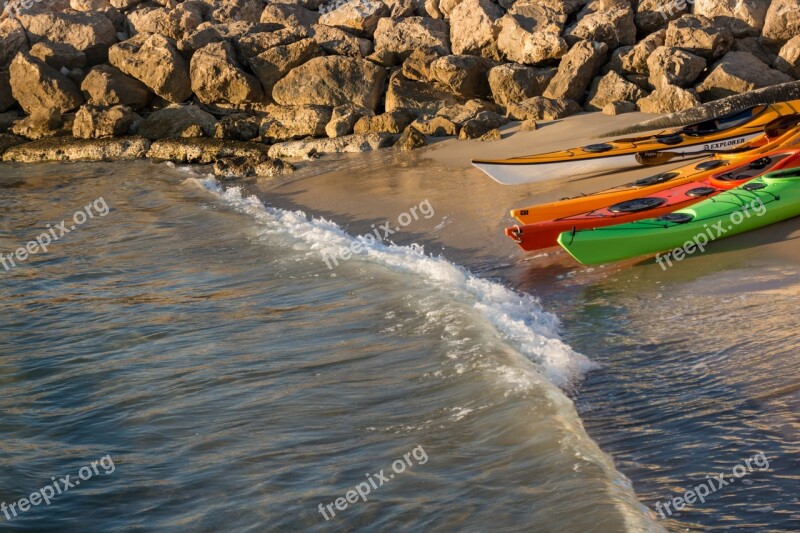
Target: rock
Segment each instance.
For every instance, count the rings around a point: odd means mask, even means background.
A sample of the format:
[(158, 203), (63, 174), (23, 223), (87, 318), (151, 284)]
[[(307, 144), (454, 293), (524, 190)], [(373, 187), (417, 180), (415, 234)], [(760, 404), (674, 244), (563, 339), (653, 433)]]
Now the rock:
[(390, 16), (394, 18), (401, 18), (413, 16), (416, 8), (417, 8), (420, 2), (417, 0), (382, 0), (390, 9)]
[(320, 14), (309, 10), (301, 6), (291, 4), (277, 3), (267, 4), (260, 17), (260, 22), (265, 23), (274, 23), (279, 24), (287, 28), (304, 27), (309, 29), (315, 24), (319, 23)]
[(276, 177), (292, 173), (295, 169), (295, 167), (289, 163), (281, 160), (267, 157), (257, 162), (253, 169), (253, 174), (259, 177)]
[[(502, 135), (498, 129), (493, 129), (478, 138), (479, 141), (485, 142), (489, 142), (498, 141), (502, 139)], [(463, 137), (459, 137), (460, 139)]]
[(84, 79), (81, 88), (89, 104), (108, 107), (118, 105), (127, 106), (135, 110), (140, 109), (148, 105), (153, 95), (147, 87), (137, 80), (123, 73), (119, 70), (109, 65), (101, 65), (93, 68)]
[(694, 0), (694, 14), (713, 19), (716, 26), (723, 26), (731, 30), (735, 37), (758, 36), (764, 26), (767, 11), (770, 6), (770, 0)]
[(538, 123), (532, 119), (528, 119), (521, 122), (519, 129), (519, 131), (523, 132), (532, 131), (536, 131), (538, 128)]
[[(352, 35), (340, 29), (321, 25), (317, 25), (313, 27), (315, 40), (324, 51), (332, 55), (339, 55), (360, 58), (364, 58), (371, 55), (373, 51), (373, 46), (372, 41)], [(384, 49), (381, 53), (395, 55)]]
[(117, 42), (117, 32), (110, 20), (101, 14), (81, 12), (53, 12), (47, 11), (33, 15), (24, 15), (19, 18), (27, 32), (31, 46), (39, 42), (64, 44), (72, 46), (76, 50), (85, 53), (90, 66), (106, 61), (108, 48)]
[(238, 113), (224, 117), (215, 125), (214, 138), (241, 141), (248, 141), (256, 138), (259, 134), (259, 120), (252, 116), (242, 113)]
[(265, 96), (261, 85), (256, 77), (243, 71), (236, 59), (232, 45), (227, 42), (211, 43), (197, 51), (192, 58), (190, 65), (191, 88), (201, 102), (208, 104), (219, 103), (242, 104), (249, 102), (262, 102)]
[(466, 121), (463, 125), (459, 134), (459, 138), (463, 140), (470, 139), (482, 138), (493, 131), (497, 131), (497, 128), (508, 123), (508, 119), (496, 113), (488, 111), (483, 111), (478, 113), (472, 118)]
[(251, 59), (272, 48), (279, 46), (287, 45), (309, 37), (311, 34), (309, 30), (299, 27), (300, 28), (283, 29), (270, 32), (262, 32), (244, 35), (240, 38), (233, 40), (233, 44), (236, 50), (238, 60), (245, 65), (249, 65)]
[(142, 120), (131, 108), (119, 105), (111, 107), (103, 107), (88, 105), (84, 105), (76, 113), (72, 131), (74, 137), (86, 139), (124, 136), (135, 132)]
[(734, 42), (733, 36), (730, 30), (726, 28), (718, 28), (713, 26), (713, 21), (707, 18), (691, 15), (684, 15), (679, 19), (672, 21), (668, 26), (665, 43), (667, 47), (679, 48), (702, 57), (707, 60), (713, 60), (722, 56), (729, 51)]
[(194, 105), (181, 106), (176, 104), (154, 112), (147, 117), (142, 123), (139, 131), (142, 136), (152, 140), (169, 138), (190, 137), (211, 137), (215, 129), (216, 121), (213, 116)]
[(295, 105), (299, 104), (322, 105), (334, 107), (351, 103), (356, 106), (365, 107), (373, 110), (377, 107), (384, 89), (386, 76), (385, 70), (363, 59), (329, 56), (313, 58), (301, 66), (294, 69), (274, 86), (272, 95), (277, 103), (285, 105)]
[(416, 50), (403, 61), (401, 72), (403, 76), (410, 80), (420, 81), (424, 82), (433, 81), (433, 76), (431, 72), (431, 64), (441, 57), (429, 49), (421, 48)]
[(603, 107), (602, 112), (605, 115), (611, 116), (615, 116), (628, 113), (637, 112), (637, 106), (635, 103), (628, 101), (617, 101), (615, 102), (611, 102)]
[(773, 69), (752, 55), (744, 52), (729, 52), (719, 62), (715, 64), (711, 72), (697, 88), (700, 98), (705, 102), (770, 86), (792, 81), (792, 77)]
[(686, 2), (682, 2), (674, 0), (642, 0), (638, 2), (634, 21), (640, 36), (652, 34), (652, 33), (666, 28), (671, 21), (677, 19), (691, 11), (690, 5)]
[(306, 137), (320, 137), (326, 134), (325, 128), (332, 118), (332, 111), (330, 107), (311, 105), (301, 105), (297, 106), (270, 106), (267, 118), (263, 120), (260, 126), (260, 134), (263, 140), (269, 143), (281, 142)]
[[(255, 23), (240, 21), (215, 24), (203, 23), (193, 32), (178, 41), (176, 46), (178, 50), (187, 54), (191, 54), (203, 47), (214, 42), (221, 42), (227, 40), (235, 43), (248, 36), (255, 34), (266, 34), (276, 32), (283, 27), (276, 24)], [(290, 33), (296, 35), (295, 31)], [(286, 34), (291, 32), (282, 32)]]
[(459, 98), (447, 90), (433, 83), (420, 82), (408, 79), (399, 72), (395, 72), (390, 78), (385, 101), (386, 111), (406, 110), (416, 115), (421, 115), (426, 113), (434, 114), (442, 107), (463, 102), (463, 98)]
[(634, 14), (629, 1), (623, 0), (593, 0), (578, 13), (577, 22), (565, 31), (564, 36), (568, 43), (572, 45), (581, 40), (603, 42), (612, 50), (621, 46), (636, 44), (636, 27), (634, 23)]
[(69, 45), (39, 42), (34, 45), (30, 50), (30, 55), (38, 59), (42, 62), (57, 70), (78, 68), (83, 68), (87, 62), (85, 54)]
[(14, 135), (0, 133), (0, 156), (4, 153), (10, 148), (23, 144), (27, 143), (27, 140), (25, 138)]
[(765, 21), (762, 32), (762, 36), (766, 41), (776, 43), (784, 43), (800, 33), (800, 0), (772, 0), (765, 17)]
[[(800, 34), (789, 40), (781, 49), (774, 63), (775, 68), (784, 73), (796, 79), (800, 78)], [(2, 107), (0, 104), (0, 111)]]
[(380, 19), (389, 15), (390, 11), (388, 6), (380, 1), (350, 0), (332, 11), (325, 12), (319, 19), (319, 23), (325, 25), (356, 33), (362, 36), (369, 37), (373, 35)]
[(558, 99), (562, 98), (580, 102), (584, 101), (587, 89), (605, 61), (608, 48), (604, 43), (581, 41), (574, 45), (562, 60), (555, 75), (544, 92), (545, 97), (551, 99)]
[(213, 171), (216, 176), (223, 179), (240, 179), (255, 175), (261, 177), (274, 177), (286, 174), (295, 171), (293, 166), (278, 159), (273, 159), (268, 157), (252, 158), (240, 156), (238, 157), (223, 157), (214, 161)]
[(45, 109), (41, 108), (33, 111), (31, 115), (16, 123), (10, 130), (13, 134), (27, 139), (34, 140), (49, 137), (54, 137), (60, 133), (62, 124), (62, 117), (60, 112), (56, 109)]
[(77, 11), (101, 14), (111, 21), (117, 31), (124, 30), (126, 17), (117, 8), (113, 7), (108, 0), (70, 0), (70, 8)]
[(196, 138), (172, 138), (155, 141), (151, 144), (146, 156), (158, 160), (169, 160), (177, 163), (200, 164), (210, 164), (219, 159), (231, 157), (241, 157), (257, 160), (267, 157), (267, 147), (261, 143), (241, 142), (227, 140)]
[(159, 34), (177, 41), (183, 39), (193, 33), (203, 22), (203, 14), (198, 2), (187, 1), (178, 5), (173, 9), (164, 8), (140, 9), (127, 14), (128, 24), (131, 30), (129, 35), (134, 36), (140, 33), (150, 33)]
[(332, 138), (344, 136), (353, 133), (353, 129), (356, 122), (363, 117), (368, 116), (374, 116), (374, 112), (370, 109), (363, 108), (350, 105), (345, 105), (333, 109), (331, 121), (327, 124), (325, 129), (327, 136)]
[(274, 85), (294, 68), (298, 67), (313, 58), (323, 54), (322, 50), (314, 39), (308, 38), (289, 44), (275, 47), (269, 49), (250, 60), (250, 67), (258, 78), (267, 94), (271, 94)]
[[(664, 45), (666, 34), (666, 30), (660, 30), (643, 39), (634, 46), (627, 50), (619, 49), (624, 51), (618, 55), (619, 66), (611, 65), (611, 68), (622, 74), (647, 74), (649, 71), (648, 60), (655, 50)], [(614, 58), (611, 62), (614, 63)]]
[(469, 98), (488, 98), (491, 93), (488, 82), (487, 74), (488, 66), (484, 58), (464, 55), (449, 55), (435, 60), (430, 65), (430, 77), (435, 81), (446, 87), (455, 94)]
[(497, 45), (497, 38), (496, 23), (503, 15), (503, 10), (490, 0), (465, 0), (456, 5), (450, 16), (450, 38), (453, 53), (474, 55), (499, 60), (501, 55)]
[(488, 73), (488, 81), (494, 101), (503, 106), (509, 103), (518, 102), (534, 96), (541, 96), (557, 72), (557, 68), (548, 68), (538, 69), (515, 64), (504, 64), (492, 68)]
[(7, 67), (16, 55), (20, 52), (26, 52), (29, 50), (28, 41), (25, 30), (20, 22), (15, 19), (6, 18), (0, 21), (0, 69)]
[(436, 116), (429, 118), (415, 120), (410, 126), (424, 135), (434, 137), (456, 136), (459, 132), (459, 128), (453, 121), (441, 116)]
[(682, 50), (662, 46), (656, 49), (648, 59), (648, 67), (650, 74), (649, 81), (655, 88), (666, 84), (685, 88), (691, 86), (705, 70), (707, 63), (703, 58)]
[(447, 22), (441, 20), (437, 20), (420, 17), (409, 17), (402, 19), (383, 18), (379, 21), (375, 34), (375, 50), (385, 50), (397, 54), (400, 58), (405, 59), (415, 50), (419, 48), (425, 48), (433, 51), (439, 55), (450, 55), (449, 36), (449, 26)]
[[(473, 99), (461, 104), (451, 104), (440, 108), (436, 114), (448, 118), (458, 125), (463, 125), (468, 121), (475, 118), (482, 112), (490, 112), (495, 115), (499, 109), (489, 102), (483, 100)], [(501, 117), (502, 121), (498, 123), (498, 126), (506, 123), (507, 121)]]
[(394, 145), (394, 148), (399, 149), (404, 151), (408, 151), (425, 146), (426, 142), (424, 135), (411, 126), (408, 126)]
[(394, 136), (386, 133), (367, 133), (369, 134), (351, 135), (334, 138), (292, 141), (275, 144), (269, 148), (269, 156), (273, 158), (305, 158), (327, 154), (340, 153), (357, 153), (370, 151), (390, 146)]
[(58, 137), (39, 140), (10, 148), (3, 155), (3, 161), (25, 163), (55, 161), (112, 161), (127, 160), (143, 158), (147, 152), (149, 145), (149, 140), (139, 137), (126, 137), (110, 139), (91, 140)]
[(213, 23), (219, 23), (236, 22), (241, 21), (255, 23), (259, 22), (265, 4), (260, 0), (202, 0), (207, 20)]
[(513, 120), (532, 120), (544, 121), (558, 120), (583, 111), (577, 102), (566, 99), (553, 99), (542, 97), (534, 97), (518, 103), (510, 104), (507, 108), (507, 116)]
[(777, 58), (780, 47), (774, 44), (764, 42), (761, 38), (755, 37), (748, 37), (736, 40), (733, 51), (746, 52), (750, 53), (762, 61), (768, 64), (774, 64)]
[(525, 4), (529, 8), (525, 14), (514, 14), (518, 11), (511, 11), (500, 19), (496, 24), (500, 28), (497, 40), (497, 46), (504, 57), (508, 60), (514, 62), (534, 65), (549, 60), (561, 58), (568, 50), (567, 42), (560, 35), (564, 20), (563, 13), (543, 5), (535, 8), (536, 4)]
[(380, 50), (382, 51), (375, 52), (366, 57), (366, 59), (380, 66), (388, 68), (394, 66), (399, 63), (399, 59), (397, 55), (392, 52), (385, 50)]
[(141, 34), (126, 41), (113, 45), (109, 51), (109, 60), (112, 65), (124, 73), (140, 81), (156, 94), (168, 101), (175, 103), (182, 102), (191, 96), (192, 92), (189, 67), (184, 59), (177, 51), (173, 41), (161, 35), (151, 35)]
[(641, 88), (627, 80), (614, 71), (611, 71), (604, 76), (596, 78), (591, 87), (585, 109), (588, 111), (598, 111), (603, 109), (607, 105), (613, 102), (630, 101), (634, 102), (648, 95)]
[(667, 85), (663, 85), (647, 97), (638, 101), (638, 106), (641, 112), (646, 113), (672, 113), (689, 109), (701, 105), (700, 99), (695, 91), (691, 89), (683, 89), (675, 86)]
[(13, 96), (10, 81), (10, 72), (7, 70), (0, 70), (0, 113), (5, 111), (14, 105), (16, 101)]
[(49, 109), (55, 109), (63, 113), (73, 110), (80, 106), (84, 100), (80, 91), (76, 85), (60, 72), (52, 68), (24, 53), (19, 53), (10, 65), (10, 83), (13, 96), (27, 114), (32, 114), (34, 110), (42, 108)]
[(401, 110), (390, 112), (370, 117), (368, 116), (361, 117), (354, 125), (354, 134), (360, 134), (378, 132), (382, 132), (398, 134), (402, 132), (413, 121), (413, 116), (408, 112)]

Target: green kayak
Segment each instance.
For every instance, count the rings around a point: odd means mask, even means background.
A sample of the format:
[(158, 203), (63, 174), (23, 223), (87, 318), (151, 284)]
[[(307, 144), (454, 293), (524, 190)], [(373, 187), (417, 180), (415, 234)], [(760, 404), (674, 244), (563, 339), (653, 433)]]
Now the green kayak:
[(667, 254), (660, 254), (655, 258), (663, 268), (690, 255), (704, 251), (710, 242), (773, 224), (800, 215), (800, 167), (771, 173), (701, 202), (661, 217), (612, 226), (562, 233), (558, 239), (559, 244), (578, 261), (584, 264), (602, 264), (662, 252), (669, 250)]

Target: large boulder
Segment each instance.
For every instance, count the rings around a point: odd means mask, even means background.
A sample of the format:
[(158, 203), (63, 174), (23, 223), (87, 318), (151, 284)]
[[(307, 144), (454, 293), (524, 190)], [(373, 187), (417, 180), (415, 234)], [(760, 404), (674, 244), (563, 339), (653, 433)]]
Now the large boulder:
[(256, 117), (245, 113), (236, 113), (223, 117), (215, 126), (214, 137), (218, 139), (223, 139), (241, 141), (248, 141), (253, 139), (259, 135), (260, 120)]
[(778, 56), (781, 46), (774, 43), (765, 42), (761, 37), (746, 37), (741, 39), (737, 39), (732, 51), (745, 52), (750, 53), (762, 61), (768, 64), (774, 64)]
[(500, 59), (500, 52), (497, 46), (497, 28), (496, 23), (503, 15), (503, 10), (496, 4), (488, 0), (464, 0), (455, 6), (450, 16), (450, 39), (453, 53), (476, 55), (494, 59)]
[(638, 101), (639, 110), (644, 113), (672, 113), (687, 110), (700, 105), (701, 103), (696, 92), (692, 89), (685, 89), (670, 85), (663, 85), (648, 96)]
[(10, 18), (6, 18), (0, 21), (0, 68), (7, 67), (18, 52), (24, 52), (29, 50), (28, 40), (24, 28), (18, 20)]
[(656, 49), (664, 45), (666, 34), (666, 30), (660, 30), (655, 32), (643, 39), (633, 47), (621, 47), (614, 52), (609, 68), (623, 74), (646, 74), (649, 72), (648, 59)]
[(303, 27), (309, 29), (315, 24), (319, 23), (320, 13), (307, 9), (303, 6), (286, 3), (270, 3), (263, 10), (260, 17), (260, 22), (265, 23), (274, 23), (279, 24), (287, 28)]
[(372, 36), (376, 30), (379, 20), (390, 14), (389, 7), (381, 1), (367, 2), (360, 0), (350, 0), (342, 5), (324, 13), (319, 19), (319, 23), (325, 25), (352, 32), (367, 37)]
[(669, 47), (682, 49), (711, 61), (722, 56), (730, 50), (734, 42), (733, 36), (730, 29), (715, 27), (712, 20), (705, 17), (690, 15), (684, 15), (679, 19), (672, 21), (668, 26), (665, 43)]
[(248, 34), (236, 39), (230, 39), (236, 50), (238, 60), (244, 65), (249, 65), (250, 59), (274, 47), (290, 44), (311, 36), (311, 31), (303, 28), (285, 28), (281, 30), (252, 33)]
[(132, 134), (137, 129), (141, 119), (131, 108), (124, 106), (103, 107), (88, 105), (84, 105), (76, 112), (72, 132), (74, 137), (84, 139), (114, 137)]
[(566, 20), (565, 12), (545, 4), (540, 5), (535, 3), (515, 3), (511, 10), (496, 23), (499, 28), (497, 43), (499, 50), (506, 59), (513, 62), (534, 65), (547, 61), (561, 58), (568, 50), (567, 42), (561, 37), (561, 31)]
[(25, 28), (31, 45), (40, 42), (65, 44), (85, 53), (90, 65), (101, 63), (107, 59), (108, 48), (117, 42), (117, 32), (110, 20), (101, 14), (70, 11), (72, 12), (43, 12), (38, 14), (21, 16), (20, 20)]
[(397, 110), (398, 111), (389, 112), (373, 116), (363, 116), (356, 122), (353, 129), (355, 134), (359, 134), (375, 132), (383, 132), (399, 134), (413, 121), (413, 115), (405, 111)]
[(137, 80), (125, 74), (116, 68), (109, 65), (101, 65), (93, 68), (84, 79), (81, 85), (81, 89), (89, 103), (96, 106), (104, 106), (109, 107), (117, 105), (127, 106), (135, 110), (143, 108), (151, 101), (153, 94), (146, 86)]
[(706, 68), (707, 62), (701, 57), (682, 50), (662, 46), (656, 49), (650, 56), (647, 61), (650, 83), (655, 87), (659, 87), (664, 84), (687, 88), (694, 83)]
[(374, 116), (374, 112), (368, 109), (350, 105), (345, 105), (333, 109), (331, 120), (325, 127), (327, 136), (332, 138), (344, 136), (353, 133), (353, 129), (356, 122), (363, 117), (368, 116)]
[(778, 43), (784, 43), (800, 33), (800, 0), (772, 0), (766, 15), (762, 34), (763, 38), (769, 42)]
[(694, 0), (694, 14), (706, 17), (714, 20), (715, 25), (726, 27), (731, 30), (735, 37), (758, 36), (763, 28), (768, 8), (770, 7), (770, 0)]
[[(247, 22), (259, 22), (265, 3), (261, 0), (199, 0), (204, 6), (205, 19), (213, 23), (222, 23), (242, 21)], [(165, 4), (171, 6), (170, 0), (163, 0), (158, 3)]]
[(216, 121), (214, 117), (194, 105), (183, 106), (174, 105), (151, 113), (141, 124), (139, 134), (144, 137), (152, 140), (169, 138), (190, 137), (213, 137)]
[(497, 113), (489, 111), (480, 111), (464, 122), (459, 133), (459, 138), (463, 140), (470, 139), (477, 139), (482, 137), (502, 126), (508, 123), (509, 119)]
[(379, 21), (375, 34), (375, 49), (389, 51), (404, 59), (410, 55), (414, 50), (421, 48), (429, 49), (441, 55), (450, 55), (449, 32), (449, 24), (445, 21), (419, 17), (409, 17), (401, 19), (384, 18)]
[(500, 105), (505, 106), (510, 103), (518, 102), (536, 96), (541, 96), (557, 72), (556, 68), (546, 68), (540, 69), (514, 64), (504, 64), (492, 68), (488, 73), (488, 80), (494, 101)]
[(150, 35), (140, 34), (130, 39), (112, 46), (109, 52), (109, 60), (112, 65), (124, 73), (135, 78), (151, 89), (154, 93), (168, 101), (176, 103), (182, 102), (191, 96), (192, 90), (188, 64), (175, 48), (174, 41), (161, 35), (155, 34)]
[(187, 54), (191, 54), (203, 47), (214, 42), (229, 41), (236, 42), (250, 35), (257, 34), (270, 33), (282, 29), (282, 26), (275, 24), (256, 23), (240, 21), (216, 24), (204, 23), (194, 31), (187, 35), (177, 42), (177, 49)]
[(301, 66), (294, 69), (274, 86), (272, 94), (275, 101), (283, 105), (300, 105), (305, 104), (335, 107), (341, 105), (350, 104), (374, 110), (378, 106), (385, 84), (386, 70), (366, 60), (343, 57), (328, 56), (314, 58)]
[(614, 71), (610, 71), (604, 76), (596, 78), (590, 89), (586, 105), (585, 107), (587, 111), (598, 111), (603, 109), (607, 105), (613, 102), (623, 102), (627, 101), (634, 102), (646, 96), (646, 92), (636, 85), (627, 80)]
[(774, 66), (780, 71), (797, 79), (800, 78), (800, 34), (789, 40), (780, 50), (778, 56), (774, 61)]
[(606, 44), (597, 42), (578, 41), (563, 58), (558, 68), (558, 72), (549, 84), (543, 95), (551, 99), (567, 99), (583, 103), (587, 89), (605, 61), (608, 48)]
[(399, 71), (392, 74), (389, 81), (385, 102), (386, 112), (405, 110), (416, 115), (427, 114), (434, 114), (441, 108), (448, 105), (463, 103), (464, 99), (459, 97), (448, 90), (432, 82), (422, 82), (408, 79)]
[(751, 54), (744, 52), (729, 52), (719, 62), (715, 64), (712, 71), (697, 88), (700, 98), (705, 102), (770, 86), (792, 81), (792, 77), (771, 68)]
[(330, 107), (314, 105), (300, 105), (296, 106), (270, 106), (267, 116), (260, 125), (260, 133), (263, 141), (273, 143), (308, 137), (323, 137), (326, 133), (326, 127), (332, 117), (332, 111)]
[(34, 140), (63, 135), (62, 128), (63, 122), (61, 113), (56, 109), (50, 109), (40, 108), (33, 111), (31, 115), (16, 123), (12, 126), (10, 130), (13, 134), (30, 140)]
[(69, 45), (57, 43), (51, 43), (39, 42), (32, 46), (30, 50), (30, 55), (59, 71), (63, 68), (68, 70), (85, 67), (87, 62), (86, 55), (82, 52)]
[(384, 133), (368, 133), (370, 134), (353, 135), (324, 139), (311, 139), (285, 142), (273, 145), (269, 149), (269, 156), (276, 159), (281, 158), (304, 158), (315, 157), (327, 154), (344, 153), (361, 153), (391, 146), (393, 135)]
[(566, 99), (553, 99), (542, 97), (534, 97), (518, 103), (509, 104), (507, 107), (507, 113), (508, 117), (514, 120), (523, 121), (531, 120), (538, 121), (545, 121), (558, 120), (583, 111), (581, 107), (577, 102)]
[(145, 157), (149, 146), (149, 141), (140, 137), (124, 137), (120, 138), (95, 140), (78, 139), (66, 140), (62, 138), (44, 139), (12, 147), (3, 154), (3, 161), (25, 162), (68, 161), (114, 161), (138, 159)]
[(31, 114), (35, 110), (40, 108), (49, 109), (55, 109), (63, 113), (76, 109), (85, 101), (77, 85), (60, 72), (33, 58), (26, 53), (19, 53), (10, 64), (10, 83), (13, 96), (27, 114)]
[(438, 82), (456, 94), (468, 98), (489, 98), (490, 90), (487, 77), (488, 66), (486, 60), (479, 57), (464, 55), (451, 55), (436, 59), (430, 65), (430, 73), (432, 80)]
[(652, 33), (666, 28), (671, 21), (679, 18), (683, 15), (689, 13), (691, 9), (690, 5), (686, 2), (681, 2), (677, 0), (640, 0), (637, 5), (634, 20), (639, 36), (648, 35)]
[(322, 50), (331, 55), (339, 55), (360, 58), (364, 58), (372, 54), (374, 47), (372, 41), (352, 35), (343, 30), (323, 25), (313, 25), (314, 39)]
[(203, 14), (199, 3), (188, 1), (177, 5), (174, 9), (162, 8), (142, 9), (126, 14), (131, 36), (141, 33), (156, 33), (177, 41), (182, 39), (193, 33), (203, 21)]
[(293, 69), (300, 66), (313, 58), (323, 54), (322, 50), (314, 39), (308, 38), (290, 44), (273, 47), (253, 58), (249, 62), (252, 70), (258, 78), (267, 94), (270, 95), (275, 84)]
[(264, 93), (260, 83), (256, 77), (242, 70), (236, 59), (232, 45), (228, 42), (210, 43), (193, 54), (190, 65), (191, 88), (201, 102), (206, 104), (219, 103), (241, 104), (249, 102), (260, 102), (264, 100)]
[(636, 27), (634, 23), (634, 14), (629, 1), (625, 0), (593, 0), (580, 11), (576, 23), (569, 27), (564, 34), (568, 43), (573, 44), (581, 40), (603, 42), (612, 50), (621, 46), (636, 44)]

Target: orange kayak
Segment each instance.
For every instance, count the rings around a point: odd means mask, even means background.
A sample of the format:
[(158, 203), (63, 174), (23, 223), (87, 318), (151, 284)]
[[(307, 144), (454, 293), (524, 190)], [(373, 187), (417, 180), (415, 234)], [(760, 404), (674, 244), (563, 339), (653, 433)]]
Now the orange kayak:
[(671, 171), (644, 178), (625, 185), (582, 196), (512, 210), (510, 214), (522, 224), (531, 224), (571, 216), (625, 201), (653, 194), (672, 187), (708, 178), (725, 167), (746, 164), (759, 159), (765, 154), (781, 149), (787, 149), (800, 144), (800, 115), (793, 115), (789, 117), (783, 117), (770, 127), (765, 129), (765, 133), (735, 151), (718, 153), (711, 157)]
[(776, 151), (762, 156), (758, 159), (746, 164), (727, 168), (701, 180), (681, 184), (641, 197), (583, 213), (552, 220), (506, 228), (506, 235), (513, 240), (526, 252), (556, 246), (561, 233), (622, 224), (661, 216), (689, 206), (739, 186), (764, 174), (782, 169), (800, 166), (800, 149)]

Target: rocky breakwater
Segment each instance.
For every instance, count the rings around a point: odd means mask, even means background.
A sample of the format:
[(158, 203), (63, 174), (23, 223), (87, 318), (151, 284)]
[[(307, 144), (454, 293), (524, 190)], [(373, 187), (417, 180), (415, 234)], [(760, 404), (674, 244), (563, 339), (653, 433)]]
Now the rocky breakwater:
[(338, 0), (284, 0), (266, 3), (261, 0), (39, 0), (8, 5), (0, 20), (0, 150), (5, 161), (143, 158), (212, 164), (221, 176), (279, 175), (293, 170), (288, 160), (396, 146), (408, 150), (422, 145), (432, 136), (490, 140), (500, 138), (497, 129), (511, 121), (522, 121), (525, 129), (581, 111), (626, 112), (675, 112), (730, 95), (800, 78), (800, 0), (697, 0), (692, 4), (662, 0)]

